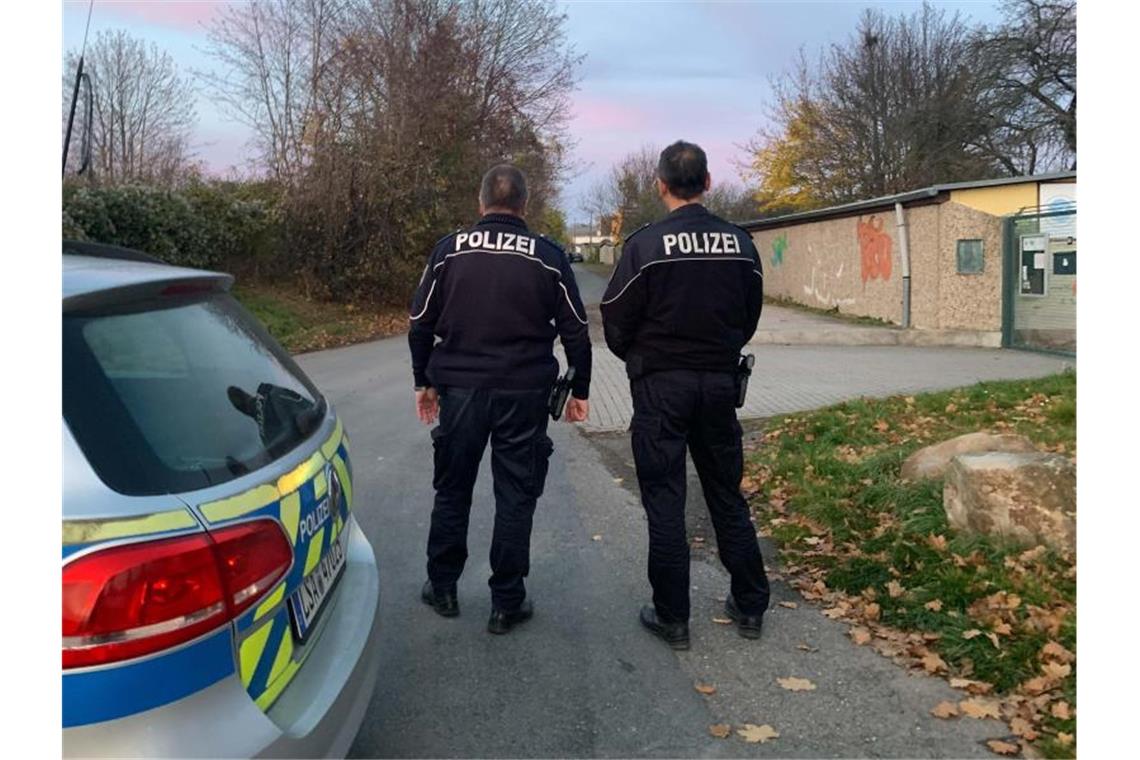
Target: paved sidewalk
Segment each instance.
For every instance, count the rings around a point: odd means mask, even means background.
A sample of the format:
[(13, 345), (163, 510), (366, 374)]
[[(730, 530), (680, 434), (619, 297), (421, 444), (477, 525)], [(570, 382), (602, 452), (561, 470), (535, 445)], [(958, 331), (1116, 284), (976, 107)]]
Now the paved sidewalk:
[[(773, 345), (752, 347), (757, 360), (741, 418), (759, 418), (822, 407), (861, 396), (876, 397), (949, 389), (982, 381), (1038, 377), (1062, 371), (1071, 361), (1041, 354), (999, 349), (893, 346), (803, 346)], [(581, 426), (588, 432), (626, 430), (633, 410), (624, 365), (600, 342), (595, 339), (590, 420)], [(565, 366), (565, 358), (559, 351), (559, 359)]]
[[(1061, 371), (1071, 360), (1027, 352), (987, 348), (899, 345), (891, 334), (928, 332), (859, 325), (796, 309), (766, 303), (757, 332), (769, 335), (754, 339), (747, 349), (757, 357), (742, 418), (758, 418), (812, 409), (863, 396), (874, 397), (948, 389), (982, 381), (1038, 377)], [(607, 281), (599, 274), (576, 265), (575, 272), (587, 309), (594, 352), (590, 420), (581, 427), (587, 432), (626, 430), (632, 413), (629, 385), (624, 366), (605, 346), (599, 303)], [(565, 368), (565, 355), (556, 343), (558, 359)], [(808, 345), (786, 345), (799, 341)], [(804, 335), (817, 337), (808, 342)]]

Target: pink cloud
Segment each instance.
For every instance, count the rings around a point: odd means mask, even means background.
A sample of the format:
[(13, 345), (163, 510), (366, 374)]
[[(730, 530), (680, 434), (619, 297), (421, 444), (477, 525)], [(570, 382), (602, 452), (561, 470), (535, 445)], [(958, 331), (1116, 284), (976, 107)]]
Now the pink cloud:
[(139, 21), (186, 31), (198, 31), (203, 23), (209, 21), (222, 6), (230, 4), (224, 0), (135, 0), (114, 0), (110, 2), (99, 3), (96, 11), (106, 9), (111, 13), (127, 20)]
[(647, 126), (649, 122), (648, 115), (634, 107), (627, 105), (592, 97), (580, 97), (574, 101), (574, 125), (577, 130), (585, 131), (623, 129), (638, 129)]

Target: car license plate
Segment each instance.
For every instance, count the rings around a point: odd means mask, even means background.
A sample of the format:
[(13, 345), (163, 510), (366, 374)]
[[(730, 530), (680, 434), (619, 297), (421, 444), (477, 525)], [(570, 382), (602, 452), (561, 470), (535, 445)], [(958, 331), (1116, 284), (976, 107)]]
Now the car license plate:
[(304, 578), (296, 591), (290, 597), (289, 602), (295, 636), (299, 642), (304, 642), (342, 572), (346, 563), (346, 553), (344, 543), (349, 529), (346, 525), (321, 558), (315, 568)]

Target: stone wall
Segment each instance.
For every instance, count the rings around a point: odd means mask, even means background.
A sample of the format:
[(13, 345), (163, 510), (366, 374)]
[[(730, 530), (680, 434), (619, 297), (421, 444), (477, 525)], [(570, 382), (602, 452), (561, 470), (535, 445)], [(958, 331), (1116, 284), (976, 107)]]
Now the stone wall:
[[(940, 285), (938, 303), (938, 327), (945, 329), (1000, 331), (1002, 315), (1002, 281), (1003, 257), (1002, 222), (999, 218), (954, 202), (939, 205), (941, 239), (939, 259)], [(981, 239), (983, 243), (983, 270), (981, 274), (958, 274), (957, 269), (957, 243), (959, 239)]]
[(753, 239), (763, 262), (765, 294), (825, 309), (836, 308), (843, 313), (875, 317), (894, 323), (901, 319), (901, 274), (894, 217), (892, 212), (826, 220), (754, 232)]
[[(902, 317), (902, 278), (901, 251), (893, 208), (882, 212), (810, 222), (753, 232), (753, 238), (764, 264), (765, 294), (812, 306), (854, 315), (874, 317), (899, 325)], [(911, 326), (920, 329), (965, 330), (995, 332), (1001, 329), (1002, 234), (1001, 219), (951, 201), (907, 208), (911, 267)], [(957, 273), (957, 241), (961, 239), (983, 239), (984, 266), (981, 275)]]

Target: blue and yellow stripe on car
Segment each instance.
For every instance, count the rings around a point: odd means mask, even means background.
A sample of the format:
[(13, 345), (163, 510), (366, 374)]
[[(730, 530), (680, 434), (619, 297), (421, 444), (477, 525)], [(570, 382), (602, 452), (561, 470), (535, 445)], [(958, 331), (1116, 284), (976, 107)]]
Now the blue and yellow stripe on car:
[[(222, 627), (185, 646), (154, 656), (122, 663), (64, 672), (63, 678), (63, 725), (69, 727), (114, 719), (158, 707), (194, 693), (236, 673), (260, 708), (268, 709), (300, 669), (311, 648), (294, 645), (286, 597), (299, 584), (313, 544), (319, 540), (318, 558), (349, 519), (352, 489), (347, 440), (339, 419), (331, 435), (304, 462), (271, 483), (261, 484), (239, 494), (198, 506), (207, 528), (263, 516), (279, 520), (293, 544), (296, 559), (290, 573), (262, 600), (231, 624)], [(203, 530), (202, 522), (189, 508), (181, 508), (125, 518), (62, 521), (63, 562), (78, 553), (111, 542), (162, 537)], [(336, 470), (344, 491), (341, 509), (331, 516), (324, 530), (300, 547), (299, 522), (327, 493), (329, 468)]]
[[(295, 561), (289, 573), (265, 599), (236, 620), (238, 671), (249, 694), (262, 709), (268, 709), (296, 674), (311, 649), (294, 642), (286, 599), (300, 584), (303, 577), (310, 572), (349, 519), (352, 500), (351, 467), (342, 423), (338, 420), (332, 433), (312, 456), (272, 483), (260, 485), (240, 494), (200, 506), (201, 513), (211, 526), (260, 517), (270, 517), (280, 521), (294, 547)], [(335, 471), (343, 489), (343, 498), (339, 509), (309, 538), (299, 533), (299, 523), (324, 500), (329, 490), (329, 468)]]
[(187, 507), (142, 515), (118, 518), (64, 520), (62, 524), (62, 538), (63, 556), (65, 560), (77, 552), (107, 542), (128, 538), (152, 538), (200, 529), (199, 522)]
[[(208, 687), (235, 672), (230, 627), (225, 625), (186, 645), (156, 656), (105, 666), (97, 666), (65, 671), (62, 680), (62, 724), (66, 728), (115, 719), (164, 705)], [(179, 508), (123, 518), (64, 520), (62, 526), (62, 555), (65, 563), (80, 552), (123, 540), (154, 539), (203, 530), (199, 521), (188, 508)]]

